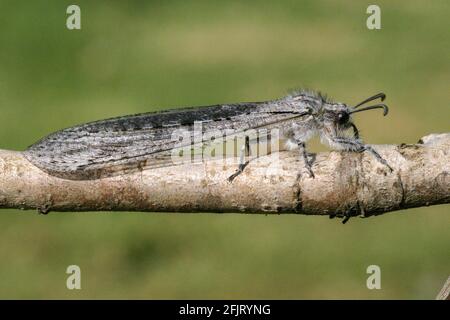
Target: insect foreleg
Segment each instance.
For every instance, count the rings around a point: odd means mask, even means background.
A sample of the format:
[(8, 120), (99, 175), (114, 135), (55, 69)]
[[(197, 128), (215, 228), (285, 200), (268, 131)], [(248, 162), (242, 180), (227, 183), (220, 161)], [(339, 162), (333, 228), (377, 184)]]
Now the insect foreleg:
[(350, 124), (353, 130), (354, 134), (354, 138), (359, 139), (359, 132), (355, 124), (352, 123)]
[(349, 151), (362, 152), (367, 151), (371, 153), (378, 161), (387, 167), (388, 167), (391, 172), (394, 170), (391, 167), (384, 158), (382, 158), (380, 154), (374, 149), (370, 146), (366, 145), (360, 141), (358, 140), (353, 140), (348, 138), (344, 138), (337, 137), (333, 138), (332, 137), (332, 142), (337, 145), (341, 147), (343, 149)]
[(370, 146), (365, 145), (365, 150), (371, 153), (378, 161), (386, 166), (391, 171), (389, 172), (393, 172), (393, 170), (392, 168), (387, 162), (384, 158), (382, 158), (380, 154)]

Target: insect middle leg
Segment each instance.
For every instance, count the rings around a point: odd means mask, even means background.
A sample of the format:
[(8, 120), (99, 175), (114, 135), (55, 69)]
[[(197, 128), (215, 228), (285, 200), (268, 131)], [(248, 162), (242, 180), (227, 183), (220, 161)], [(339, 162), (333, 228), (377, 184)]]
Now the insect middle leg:
[(308, 159), (308, 154), (307, 154), (305, 142), (298, 142), (298, 146), (300, 154), (302, 157), (306, 168), (311, 178), (314, 178), (315, 176), (312, 170), (311, 165), (311, 164)]
[(236, 172), (229, 177), (228, 176), (228, 181), (231, 182), (238, 176), (242, 173), (246, 166), (248, 165), (249, 161), (245, 161), (245, 158), (246, 154), (250, 155), (250, 141), (249, 136), (246, 136), (244, 145), (241, 147), (239, 159), (239, 166)]

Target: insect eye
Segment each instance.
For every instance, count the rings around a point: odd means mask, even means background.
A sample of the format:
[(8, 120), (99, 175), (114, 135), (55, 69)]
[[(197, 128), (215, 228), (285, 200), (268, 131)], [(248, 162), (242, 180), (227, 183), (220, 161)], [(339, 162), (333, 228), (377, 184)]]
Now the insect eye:
[(340, 112), (339, 114), (338, 112), (338, 119), (339, 123), (346, 123), (349, 119), (349, 114), (344, 112)]

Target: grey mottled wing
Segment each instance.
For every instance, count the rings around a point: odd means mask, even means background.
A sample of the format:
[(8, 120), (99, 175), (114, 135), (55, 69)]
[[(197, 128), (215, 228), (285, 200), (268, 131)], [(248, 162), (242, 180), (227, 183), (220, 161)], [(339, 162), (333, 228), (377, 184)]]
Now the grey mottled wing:
[(184, 147), (172, 137), (173, 131), (179, 129), (187, 130), (192, 136), (194, 121), (202, 121), (203, 131), (212, 130), (226, 130), (230, 132), (240, 132), (253, 128), (262, 127), (305, 115), (305, 111), (295, 111), (288, 108), (283, 109), (283, 104), (273, 102), (248, 103), (179, 109), (160, 112), (147, 113), (115, 118), (93, 122), (61, 130), (51, 134), (29, 147), (24, 153), (25, 157), (32, 163), (49, 174), (62, 178), (76, 180), (85, 180), (98, 178), (135, 171), (141, 169), (172, 165), (171, 156), (175, 146)]

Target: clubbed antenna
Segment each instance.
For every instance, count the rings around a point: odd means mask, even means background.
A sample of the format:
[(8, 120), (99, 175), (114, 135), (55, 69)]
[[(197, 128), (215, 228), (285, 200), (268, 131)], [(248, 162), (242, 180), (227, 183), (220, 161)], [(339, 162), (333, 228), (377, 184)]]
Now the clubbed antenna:
[(383, 104), (378, 104), (376, 105), (370, 106), (360, 109), (351, 111), (350, 114), (363, 111), (374, 109), (379, 109), (377, 108), (383, 109), (383, 115), (385, 116), (387, 115), (389, 110), (387, 105)]
[(352, 112), (351, 110), (350, 114), (363, 111), (375, 109), (379, 109), (377, 108), (383, 109), (383, 115), (385, 116), (387, 115), (389, 110), (386, 104), (378, 104), (370, 106), (365, 107), (361, 109), (355, 110), (359, 107), (369, 102), (373, 101), (377, 99), (381, 99), (381, 101), (385, 101), (386, 96), (385, 94), (381, 92), (366, 99), (355, 106), (354, 106)]
[(375, 100), (379, 98), (383, 101), (385, 100), (386, 96), (384, 93), (379, 93), (375, 95), (371, 97), (370, 97), (353, 107), (355, 109), (364, 104), (371, 101)]

